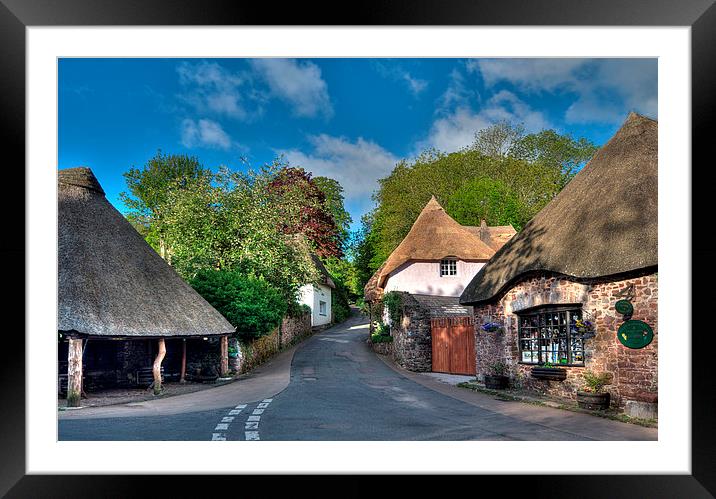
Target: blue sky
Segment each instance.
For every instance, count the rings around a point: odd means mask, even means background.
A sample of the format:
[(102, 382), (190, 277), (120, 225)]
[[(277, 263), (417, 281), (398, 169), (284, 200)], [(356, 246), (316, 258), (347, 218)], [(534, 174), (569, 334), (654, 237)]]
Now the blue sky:
[(59, 134), (58, 167), (88, 166), (93, 169), (109, 199), (121, 212), (126, 211), (118, 196), (126, 188), (122, 173), (133, 166), (140, 167), (157, 152), (195, 154), (207, 168), (224, 165), (243, 169), (242, 157), (256, 168), (282, 154), (295, 166), (339, 180), (345, 189), (346, 205), (357, 227), (361, 215), (374, 206), (370, 196), (377, 186), (377, 179), (386, 176), (400, 158), (410, 158), (430, 146), (450, 153), (470, 143), (475, 132), (501, 119), (523, 124), (528, 132), (549, 128), (604, 144), (632, 110), (657, 119), (657, 59), (125, 59), (60, 59), (58, 68)]

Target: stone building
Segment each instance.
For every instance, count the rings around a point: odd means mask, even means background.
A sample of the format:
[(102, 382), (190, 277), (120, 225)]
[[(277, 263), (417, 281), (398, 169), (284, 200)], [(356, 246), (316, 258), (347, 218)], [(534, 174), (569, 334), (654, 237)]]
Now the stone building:
[[(513, 385), (561, 398), (574, 399), (583, 382), (582, 373), (586, 370), (611, 373), (612, 381), (606, 388), (611, 393), (612, 406), (634, 415), (655, 415), (657, 396), (658, 300), (657, 247), (657, 148), (658, 126), (656, 121), (631, 113), (618, 131), (550, 203), (542, 210), (484, 266), (461, 294), (460, 304), (472, 307), (475, 319), (476, 371), (479, 379), (490, 373), (490, 365), (498, 361), (507, 363)], [(532, 368), (549, 362), (567, 372), (564, 380), (538, 379)], [(496, 332), (486, 332), (481, 326), (487, 322), (495, 322), (503, 326)]]
[(68, 405), (78, 405), (83, 392), (94, 387), (153, 385), (156, 393), (160, 392), (162, 379), (175, 375), (178, 380), (211, 367), (215, 375), (228, 375), (228, 337), (236, 330), (226, 319), (180, 277), (146, 242), (124, 217), (108, 202), (100, 185), (89, 168), (69, 168), (58, 172), (58, 363), (59, 393), (67, 392)]
[[(459, 304), (459, 296), (473, 277), (516, 232), (512, 225), (488, 227), (484, 221), (480, 226), (463, 226), (448, 215), (433, 196), (420, 213), (409, 232), (365, 286), (364, 297), (372, 313), (387, 292), (400, 293), (402, 319), (392, 322), (386, 306), (378, 316), (371, 315), (371, 329), (376, 321), (390, 324), (393, 341), (392, 353), (398, 363), (407, 369), (418, 371), (464, 372), (464, 365), (455, 371), (448, 365), (434, 365), (433, 358), (434, 345), (432, 324), (436, 319), (455, 318), (470, 319), (471, 310)], [(470, 344), (461, 345), (458, 352), (453, 350), (458, 357), (467, 359), (475, 356)], [(452, 349), (452, 343), (444, 348)]]

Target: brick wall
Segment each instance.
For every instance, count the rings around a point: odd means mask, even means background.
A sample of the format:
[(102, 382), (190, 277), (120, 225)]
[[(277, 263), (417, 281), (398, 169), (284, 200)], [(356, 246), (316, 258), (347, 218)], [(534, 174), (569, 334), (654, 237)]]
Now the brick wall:
[[(483, 379), (489, 365), (497, 360), (508, 364), (513, 385), (544, 394), (569, 399), (576, 399), (576, 390), (582, 386), (581, 374), (585, 369), (610, 372), (613, 377), (612, 384), (606, 387), (611, 394), (613, 406), (623, 409), (627, 400), (655, 400), (658, 384), (657, 360), (658, 342), (657, 304), (658, 294), (657, 274), (625, 276), (617, 280), (599, 279), (580, 279), (561, 276), (533, 276), (520, 281), (501, 296), (495, 302), (474, 307), (476, 343), (476, 366), (479, 379)], [(592, 315), (596, 330), (596, 337), (585, 340), (585, 367), (566, 367), (567, 379), (561, 382), (534, 379), (529, 376), (532, 365), (519, 363), (517, 311), (548, 304), (581, 304), (584, 311)], [(614, 304), (621, 298), (616, 295), (630, 284), (634, 285), (633, 313), (632, 319), (644, 321), (652, 327), (655, 339), (643, 349), (631, 349), (622, 345), (616, 337), (617, 328), (622, 324), (622, 315), (614, 311)], [(505, 325), (504, 332), (486, 333), (479, 328), (485, 321), (499, 321)]]
[(430, 311), (420, 306), (414, 298), (406, 293), (402, 293), (402, 305), (403, 315), (400, 325), (391, 325), (391, 333), (394, 337), (393, 346), (393, 353), (395, 361), (403, 368), (417, 372), (428, 372), (432, 370), (432, 342), (430, 320)]

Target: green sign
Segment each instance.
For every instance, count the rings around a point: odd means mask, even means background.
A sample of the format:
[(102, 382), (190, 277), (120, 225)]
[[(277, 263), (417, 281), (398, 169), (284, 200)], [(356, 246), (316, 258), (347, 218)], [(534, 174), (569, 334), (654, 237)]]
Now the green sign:
[(642, 348), (650, 344), (653, 339), (653, 331), (651, 327), (643, 321), (635, 320), (628, 320), (621, 325), (617, 332), (617, 336), (620, 342), (625, 346), (629, 348), (636, 349)]
[(631, 315), (633, 312), (633, 307), (630, 301), (626, 300), (620, 300), (615, 303), (615, 308), (617, 312), (623, 315)]

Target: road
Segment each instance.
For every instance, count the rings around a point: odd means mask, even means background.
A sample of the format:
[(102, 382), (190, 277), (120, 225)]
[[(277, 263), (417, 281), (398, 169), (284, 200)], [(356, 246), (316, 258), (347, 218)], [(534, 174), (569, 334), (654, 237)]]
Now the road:
[(215, 388), (165, 399), (118, 406), (90, 408), (60, 413), (58, 433), (60, 440), (353, 440), (657, 440), (657, 430), (563, 410), (495, 399), (491, 396), (447, 385), (425, 375), (403, 371), (376, 355), (367, 343), (367, 319), (355, 314), (346, 322), (315, 335), (237, 382)]

